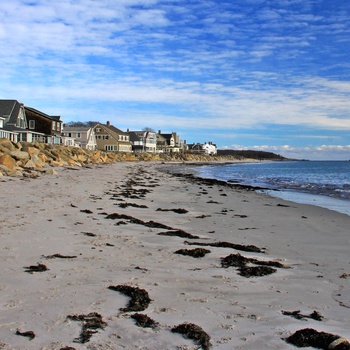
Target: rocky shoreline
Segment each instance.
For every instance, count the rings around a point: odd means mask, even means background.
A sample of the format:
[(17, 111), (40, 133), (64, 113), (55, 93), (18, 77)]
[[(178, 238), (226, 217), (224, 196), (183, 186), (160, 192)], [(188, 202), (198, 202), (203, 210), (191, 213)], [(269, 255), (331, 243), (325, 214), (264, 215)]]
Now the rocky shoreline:
[(57, 174), (54, 168), (64, 166), (85, 167), (94, 164), (108, 164), (121, 161), (133, 161), (198, 162), (236, 161), (236, 158), (229, 156), (209, 156), (201, 154), (179, 153), (167, 154), (163, 153), (140, 153), (106, 152), (98, 150), (91, 150), (68, 146), (55, 145), (36, 142), (31, 143), (25, 142), (14, 143), (4, 137), (0, 141), (0, 176), (23, 177), (37, 178), (42, 174)]

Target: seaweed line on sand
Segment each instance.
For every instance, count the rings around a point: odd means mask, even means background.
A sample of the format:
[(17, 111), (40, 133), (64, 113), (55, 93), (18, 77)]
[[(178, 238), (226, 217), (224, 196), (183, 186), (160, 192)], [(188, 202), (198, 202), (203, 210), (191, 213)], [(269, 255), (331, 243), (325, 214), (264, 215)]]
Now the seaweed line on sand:
[(92, 312), (87, 315), (70, 315), (66, 318), (73, 321), (77, 321), (82, 323), (82, 327), (81, 332), (79, 336), (79, 338), (74, 339), (74, 342), (83, 344), (89, 341), (93, 334), (97, 333), (97, 329), (101, 329), (103, 330), (107, 325), (107, 323), (103, 321), (102, 316), (96, 312)]
[(135, 287), (124, 285), (119, 285), (115, 286), (109, 286), (108, 289), (115, 291), (117, 291), (131, 298), (126, 308), (121, 308), (120, 310), (124, 312), (137, 311), (142, 311), (146, 309), (149, 305), (152, 300), (150, 298), (147, 291), (146, 290)]
[(228, 242), (211, 242), (213, 243), (207, 242), (191, 242), (185, 241), (184, 243), (188, 245), (210, 246), (213, 247), (228, 248), (243, 251), (260, 253), (264, 253), (266, 249), (262, 248), (259, 248), (253, 245), (246, 245), (236, 244)]
[(179, 333), (190, 339), (195, 341), (198, 345), (200, 345), (203, 350), (207, 350), (211, 348), (211, 344), (209, 335), (199, 326), (191, 323), (184, 323), (179, 325), (172, 328), (171, 331), (175, 333)]

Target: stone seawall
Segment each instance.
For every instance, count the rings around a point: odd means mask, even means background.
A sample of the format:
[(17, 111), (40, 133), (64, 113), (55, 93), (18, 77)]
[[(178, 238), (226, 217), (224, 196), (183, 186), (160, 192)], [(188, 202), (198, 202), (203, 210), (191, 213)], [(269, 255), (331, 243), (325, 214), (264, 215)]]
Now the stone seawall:
[(179, 153), (168, 154), (164, 153), (137, 153), (107, 152), (96, 150), (89, 150), (75, 147), (47, 144), (36, 142), (32, 143), (24, 142), (15, 143), (3, 137), (0, 141), (0, 176), (27, 177), (38, 177), (42, 174), (56, 174), (55, 167), (73, 166), (76, 167), (85, 167), (92, 164), (107, 164), (120, 161), (153, 161), (176, 162), (202, 162), (225, 161), (233, 161), (236, 159), (232, 157), (207, 156), (201, 154)]

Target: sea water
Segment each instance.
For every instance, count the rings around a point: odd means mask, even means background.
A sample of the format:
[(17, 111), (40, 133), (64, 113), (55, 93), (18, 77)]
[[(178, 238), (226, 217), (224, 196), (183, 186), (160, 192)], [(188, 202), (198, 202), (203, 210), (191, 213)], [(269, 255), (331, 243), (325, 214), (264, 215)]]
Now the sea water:
[(192, 168), (199, 177), (216, 179), (226, 181), (230, 183), (236, 183), (265, 188), (268, 194), (295, 202), (316, 205), (341, 212), (350, 215), (350, 161), (282, 161), (278, 162), (254, 162), (219, 165), (205, 165)]

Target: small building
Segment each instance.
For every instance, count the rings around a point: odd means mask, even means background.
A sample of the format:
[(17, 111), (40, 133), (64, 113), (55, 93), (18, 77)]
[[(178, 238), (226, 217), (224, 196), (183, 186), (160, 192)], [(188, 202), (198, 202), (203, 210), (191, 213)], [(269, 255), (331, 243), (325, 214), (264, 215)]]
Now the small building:
[(141, 152), (148, 152), (155, 153), (157, 150), (157, 137), (155, 132), (153, 131), (130, 131), (128, 130), (129, 137), (132, 147), (132, 151), (136, 153)]
[(216, 155), (217, 153), (217, 146), (211, 142), (207, 142), (203, 144), (199, 143), (189, 145), (189, 151), (194, 152), (200, 153), (208, 155)]
[(94, 130), (96, 137), (97, 149), (105, 151), (124, 152), (132, 152), (132, 146), (130, 142), (129, 135), (128, 133), (121, 130), (111, 125), (109, 121), (105, 124), (98, 123), (94, 126)]
[(93, 127), (83, 126), (85, 127), (80, 127), (68, 126), (64, 125), (62, 133), (62, 144), (69, 146), (74, 146), (79, 147), (84, 149), (95, 150), (97, 149), (97, 145), (95, 133)]

